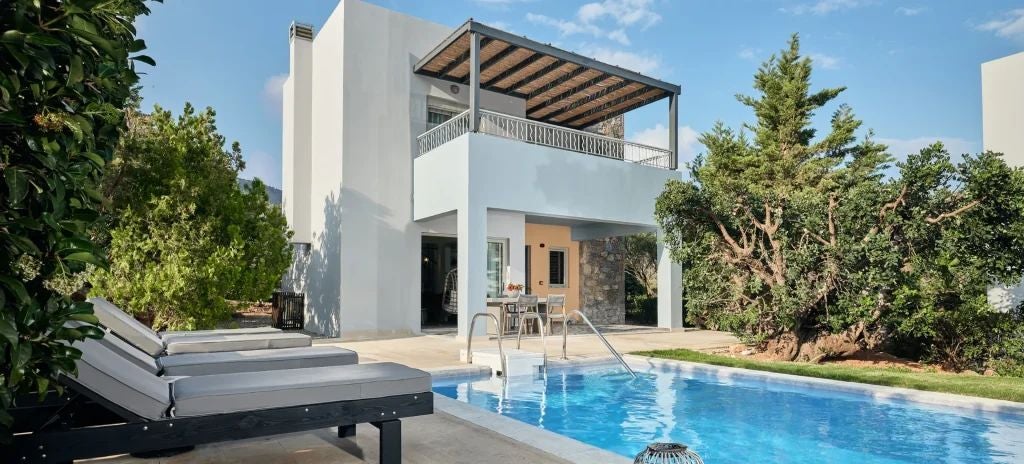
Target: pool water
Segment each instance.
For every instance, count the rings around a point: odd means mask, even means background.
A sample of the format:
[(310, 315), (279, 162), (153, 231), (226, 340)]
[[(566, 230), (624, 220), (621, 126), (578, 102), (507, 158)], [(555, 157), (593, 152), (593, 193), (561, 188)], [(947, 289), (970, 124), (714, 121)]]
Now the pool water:
[(775, 382), (759, 377), (735, 379), (683, 371), (669, 366), (647, 368), (634, 380), (614, 365), (549, 371), (546, 376), (512, 377), (503, 389), (500, 379), (440, 379), (435, 382), (435, 392), (631, 458), (651, 442), (683, 442), (699, 453), (707, 464), (756, 463), (1024, 463), (1024, 416), (977, 412), (964, 409), (894, 401), (879, 401), (859, 394)]

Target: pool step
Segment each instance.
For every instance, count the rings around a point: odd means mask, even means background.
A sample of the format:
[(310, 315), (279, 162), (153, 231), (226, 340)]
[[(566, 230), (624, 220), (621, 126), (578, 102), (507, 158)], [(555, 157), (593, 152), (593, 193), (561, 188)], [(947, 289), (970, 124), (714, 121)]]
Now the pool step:
[[(509, 349), (504, 351), (508, 371), (508, 376), (531, 375), (538, 373), (544, 364), (544, 358), (542, 353), (531, 352), (518, 349)], [(482, 348), (473, 350), (473, 364), (487, 366), (491, 368), (492, 373), (496, 374), (501, 371), (501, 363), (497, 348)], [(460, 349), (460, 360), (465, 363), (467, 358), (465, 349)]]

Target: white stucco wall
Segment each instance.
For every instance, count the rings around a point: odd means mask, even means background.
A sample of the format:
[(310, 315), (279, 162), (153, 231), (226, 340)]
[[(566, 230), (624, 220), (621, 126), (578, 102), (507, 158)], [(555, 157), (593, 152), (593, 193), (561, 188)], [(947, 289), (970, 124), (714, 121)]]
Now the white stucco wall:
[[(312, 248), (307, 269), (307, 329), (347, 339), (411, 334), (419, 331), (420, 237), (424, 229), (412, 220), (412, 184), (416, 137), (425, 131), (428, 98), (456, 107), (468, 104), (468, 87), (441, 81), (412, 74), (413, 65), (452, 32), (451, 28), (354, 0), (342, 1), (313, 41), (310, 204)], [(525, 111), (525, 101), (489, 92), (482, 96), (482, 107), (522, 116)], [(433, 181), (458, 185), (447, 174)]]
[(313, 46), (311, 41), (293, 36), (290, 40), (290, 54), (289, 75), (282, 88), (282, 204), (289, 226), (294, 232), (292, 240), (296, 242), (309, 242), (311, 238), (310, 225), (310, 192), (312, 125), (312, 80)]
[(313, 43), (311, 142), (310, 208), (311, 249), (305, 273), (306, 305), (306, 330), (331, 335), (340, 334), (340, 286), (341, 280), (340, 257), (340, 204), (342, 161), (343, 94), (341, 90), (343, 85), (344, 3), (340, 3), (328, 20), (316, 34)]
[[(983, 123), (983, 143), (984, 149), (1003, 153), (1006, 161), (1013, 166), (1024, 166), (1024, 52), (1023, 52), (981, 64)], [(1002, 285), (991, 287), (988, 291), (988, 300), (997, 310), (1005, 312), (1019, 305), (1024, 299), (1024, 283), (1008, 287)]]
[[(567, 151), (479, 133), (469, 133), (416, 159), (416, 173), (414, 215), (418, 220), (458, 209), (459, 202), (467, 201), (458, 195), (471, 195), (473, 205), (484, 208), (510, 210), (545, 216), (585, 219), (592, 221), (655, 227), (654, 203), (668, 179), (681, 179), (681, 173), (617, 160)], [(445, 177), (451, 171), (460, 184), (455, 186), (432, 180)], [(463, 181), (469, 187), (462, 189)], [(467, 181), (461, 178), (464, 171)]]
[(1016, 54), (981, 64), (983, 127), (983, 149), (1004, 153), (1009, 164), (1016, 166), (1024, 166), (1024, 51)]

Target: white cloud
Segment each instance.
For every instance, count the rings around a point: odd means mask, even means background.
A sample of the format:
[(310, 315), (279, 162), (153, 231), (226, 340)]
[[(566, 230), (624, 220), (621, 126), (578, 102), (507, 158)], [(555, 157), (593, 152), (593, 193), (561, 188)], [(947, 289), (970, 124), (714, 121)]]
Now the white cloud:
[(978, 30), (994, 32), (998, 36), (1004, 38), (1024, 41), (1024, 8), (1019, 8), (1007, 12), (1002, 15), (1002, 18), (989, 21), (977, 26)]
[(251, 179), (258, 178), (268, 185), (280, 188), (282, 184), (281, 181), (281, 161), (280, 159), (265, 152), (257, 150), (243, 152), (243, 158), (245, 159), (246, 169), (242, 172), (241, 177)]
[(631, 43), (629, 38), (623, 29), (616, 29), (608, 34), (608, 38), (627, 46)]
[(506, 10), (510, 9), (513, 5), (523, 3), (529, 3), (536, 0), (472, 0), (473, 2), (481, 5), (487, 7), (500, 10)]
[(779, 8), (783, 12), (798, 15), (806, 14), (808, 13), (818, 15), (826, 15), (830, 13), (845, 10), (849, 10), (875, 3), (873, 0), (820, 0), (813, 3), (800, 4), (787, 8)]
[[(699, 134), (689, 126), (679, 126), (677, 134), (678, 138), (678, 158), (680, 167), (686, 166), (691, 163), (704, 147), (698, 140)], [(630, 135), (628, 140), (638, 143), (661, 148), (669, 148), (668, 143), (669, 138), (668, 129), (665, 125), (659, 123), (653, 127), (640, 130)]]
[(896, 8), (895, 13), (900, 15), (909, 16), (916, 16), (928, 10), (926, 7), (906, 7), (903, 6)]
[(753, 61), (757, 61), (760, 54), (761, 54), (762, 50), (757, 48), (752, 48), (748, 47), (743, 49), (738, 53), (738, 57), (744, 60)]
[(598, 37), (604, 34), (602, 30), (596, 26), (588, 24), (554, 18), (544, 15), (532, 13), (527, 13), (525, 18), (529, 21), (536, 24), (548, 26), (557, 29), (562, 36), (566, 36), (578, 34), (589, 34)]
[(907, 155), (918, 152), (922, 149), (938, 141), (942, 142), (947, 150), (954, 158), (958, 158), (965, 153), (976, 153), (980, 151), (979, 143), (956, 137), (932, 136), (923, 136), (908, 139), (888, 138), (876, 138), (874, 141), (888, 146), (888, 152), (900, 160), (906, 159)]
[(590, 56), (596, 60), (615, 65), (633, 71), (648, 75), (657, 75), (660, 70), (662, 64), (660, 58), (654, 55), (643, 54), (601, 47), (594, 48), (585, 48), (582, 54)]
[(282, 108), (283, 85), (289, 76), (285, 74), (279, 74), (271, 76), (265, 80), (262, 92), (262, 98), (268, 109), (272, 110), (274, 114), (281, 114)]
[(628, 46), (631, 42), (625, 29), (638, 27), (643, 30), (657, 23), (662, 19), (661, 15), (652, 10), (653, 0), (604, 0), (585, 4), (578, 9), (574, 18), (568, 19), (561, 19), (535, 13), (527, 13), (526, 18), (529, 22), (554, 28), (563, 36), (567, 36), (579, 34), (588, 35), (597, 38), (605, 38)]
[(577, 18), (584, 23), (592, 23), (605, 18), (610, 19), (621, 26), (638, 26), (642, 28), (646, 28), (658, 23), (663, 17), (651, 9), (653, 0), (605, 0), (603, 1), (584, 4), (577, 12)]
[(835, 70), (840, 68), (841, 62), (840, 58), (822, 53), (809, 53), (807, 56), (811, 59), (814, 64), (818, 65), (821, 69), (830, 70)]

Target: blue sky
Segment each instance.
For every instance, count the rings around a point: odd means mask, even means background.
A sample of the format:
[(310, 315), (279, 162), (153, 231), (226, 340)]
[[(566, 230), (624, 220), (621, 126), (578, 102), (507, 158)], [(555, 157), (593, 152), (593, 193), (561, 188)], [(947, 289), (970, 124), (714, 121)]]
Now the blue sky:
[[(839, 100), (851, 105), (860, 118), (898, 157), (940, 138), (956, 153), (981, 150), (980, 63), (1024, 50), (1024, 1), (748, 0), (720, 1), (614, 0), (583, 1), (479, 0), (428, 1), (372, 0), (374, 4), (455, 27), (469, 18), (682, 85), (680, 151), (684, 161), (702, 150), (695, 137), (719, 120), (735, 127), (752, 120), (751, 113), (734, 99), (736, 93), (751, 93), (752, 77), (759, 63), (784, 46), (791, 33), (800, 32), (804, 52), (815, 60), (814, 87), (847, 85)], [(293, 19), (321, 26), (338, 3), (334, 0), (169, 0), (164, 4), (153, 4), (153, 15), (139, 20), (139, 30), (157, 64), (142, 77), (144, 108), (157, 104), (178, 113), (186, 101), (217, 110), (219, 130), (230, 140), (240, 141), (248, 166), (242, 177), (260, 177), (273, 186), (281, 186), (280, 161), (281, 142), (280, 85), (288, 69), (287, 27)], [(626, 137), (655, 145), (667, 144), (667, 103), (663, 101), (627, 114)], [(835, 104), (817, 116), (825, 122)]]

